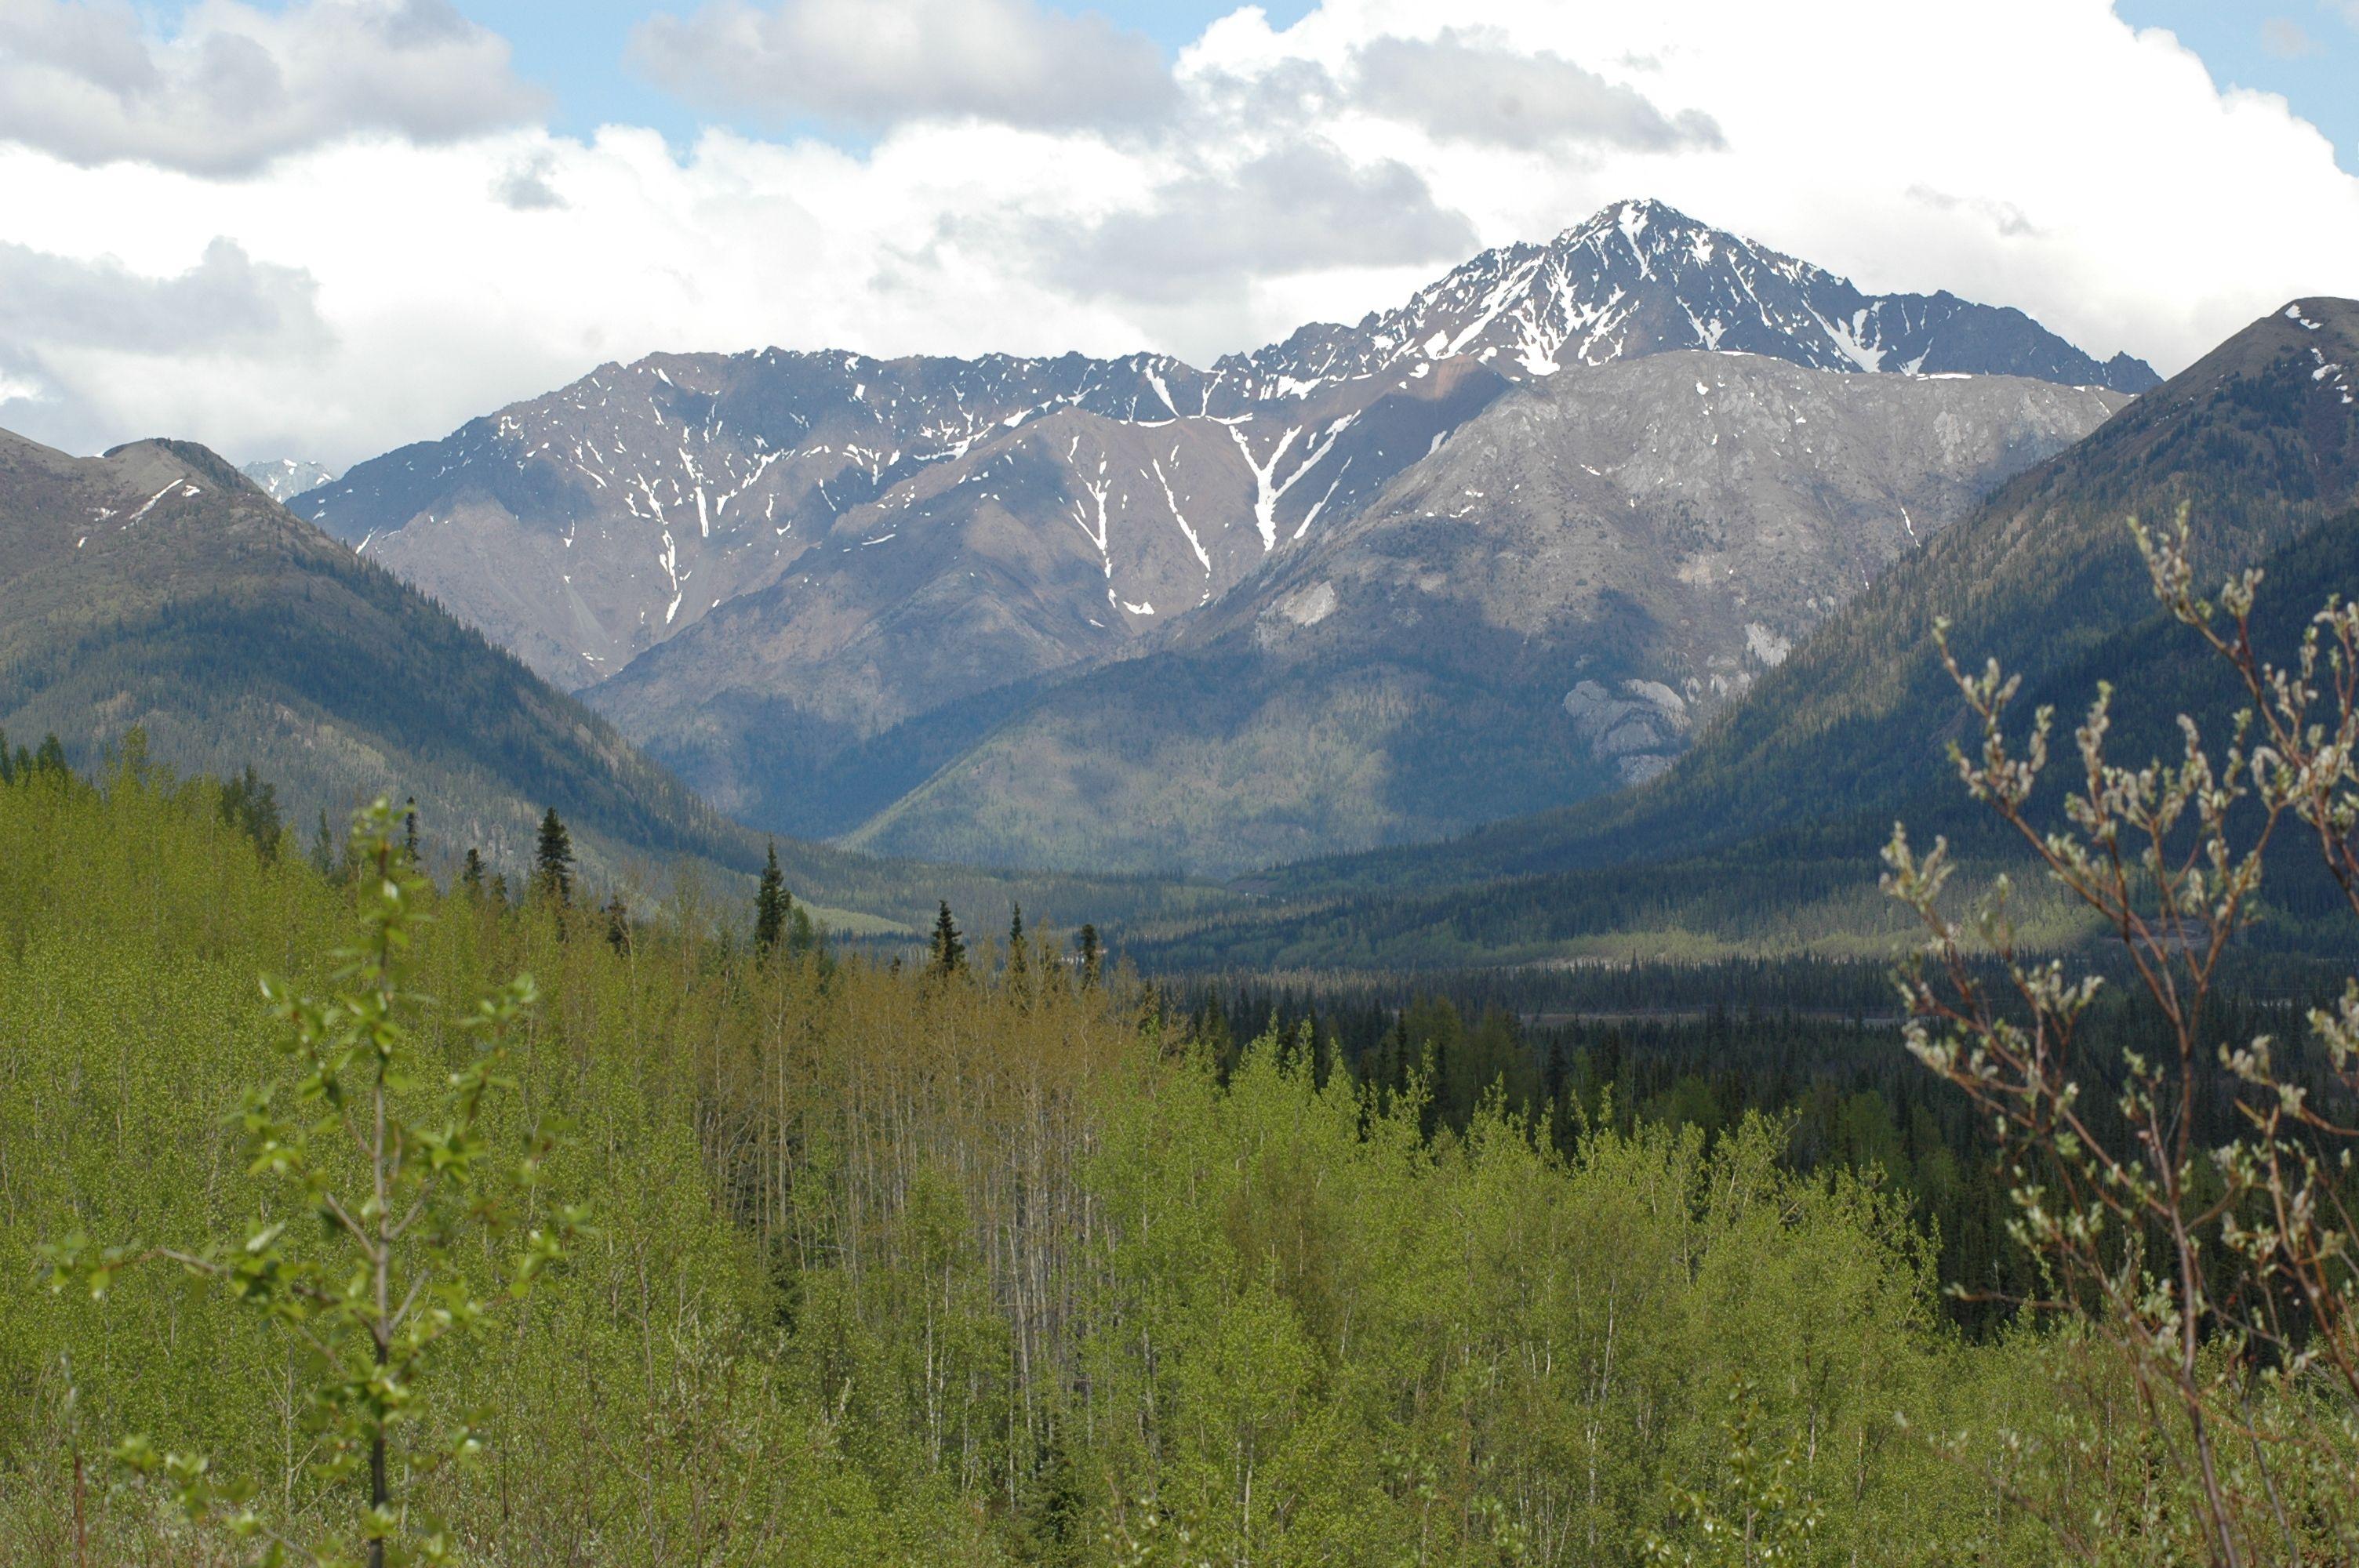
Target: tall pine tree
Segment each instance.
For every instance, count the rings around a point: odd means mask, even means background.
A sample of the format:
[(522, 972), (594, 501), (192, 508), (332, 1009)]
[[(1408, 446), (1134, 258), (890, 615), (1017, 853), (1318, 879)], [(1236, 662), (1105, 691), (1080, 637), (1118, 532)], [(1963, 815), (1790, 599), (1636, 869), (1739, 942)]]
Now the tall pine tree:
[(941, 901), (932, 937), (931, 972), (940, 976), (946, 976), (961, 970), (964, 965), (964, 946), (946, 901)]
[(315, 869), (324, 877), (332, 876), (337, 864), (336, 846), (326, 811), (322, 808), (319, 814), (317, 830), (310, 850), (310, 860)]
[(547, 809), (539, 829), (536, 856), (536, 885), (560, 903), (570, 903), (572, 868), (574, 860), (569, 832), (554, 807)]
[(1027, 948), (1020, 903), (1014, 908), (1009, 933), (1005, 979), (1008, 989), (1022, 995), (1029, 992), (1029, 971)]
[(479, 849), (472, 846), (467, 851), (462, 879), (462, 885), (471, 896), (481, 896), (484, 889), (485, 867)]
[(756, 902), (755, 941), (757, 953), (766, 955), (777, 948), (787, 933), (793, 906), (791, 895), (786, 891), (773, 840), (769, 847), (766, 866), (758, 884)]
[(1076, 943), (1081, 962), (1082, 982), (1084, 988), (1093, 988), (1098, 984), (1101, 977), (1103, 956), (1099, 936), (1093, 924), (1084, 924), (1077, 935)]

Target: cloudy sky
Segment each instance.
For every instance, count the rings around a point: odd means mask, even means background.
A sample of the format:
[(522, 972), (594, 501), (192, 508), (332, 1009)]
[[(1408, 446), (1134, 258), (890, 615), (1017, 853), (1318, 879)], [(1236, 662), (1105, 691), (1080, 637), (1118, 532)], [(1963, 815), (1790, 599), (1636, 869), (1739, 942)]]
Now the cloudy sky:
[(1483, 246), (1549, 235), (1614, 199), (1646, 194), (1885, 290), (1941, 288), (2024, 308), (2102, 358), (2125, 348), (2172, 372), (2254, 317), (2296, 296), (2359, 290), (2359, 0), (1984, 0), (1972, 7), (1858, 0), (1298, 0), (1248, 6), (1164, 0), (674, 0), (668, 5), (544, 0), (0, 0), (0, 425), (80, 451), (152, 433), (201, 438), (240, 460), (292, 454), (342, 465), (651, 350), (844, 347), (872, 353), (1165, 350), (1198, 361), (1395, 302)]

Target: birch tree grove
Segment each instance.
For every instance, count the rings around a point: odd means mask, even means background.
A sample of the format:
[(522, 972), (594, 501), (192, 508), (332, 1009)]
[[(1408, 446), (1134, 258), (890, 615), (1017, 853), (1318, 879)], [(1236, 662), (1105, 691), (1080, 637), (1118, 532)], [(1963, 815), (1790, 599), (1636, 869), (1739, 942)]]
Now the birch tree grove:
[[(2136, 1371), (2085, 1331), (2023, 1321), (1970, 1340), (1940, 1312), (1932, 1239), (1874, 1168), (1798, 1171), (1780, 1119), (1740, 1115), (1717, 1130), (1553, 1104), (1516, 1111), (1497, 1081), (1438, 1118), (1416, 1064), (1394, 1064), (1381, 1090), (1310, 1040), (1271, 1030), (1198, 1035), (1116, 963), (1075, 958), (1075, 933), (1028, 922), (1025, 964), (980, 938), (948, 973), (751, 942), (751, 910), (719, 912), (691, 885), (635, 903), (628, 942), (586, 941), (555, 900), (507, 901), (414, 881), (399, 853), (346, 883), (223, 816), (214, 783), (124, 771), (92, 783), (36, 769), (0, 796), (0, 1563), (252, 1563), (269, 1552), (513, 1564), (1241, 1564), (2049, 1563), (2078, 1540), (2119, 1563), (2203, 1562), (2201, 1486), (2153, 1444)], [(2303, 1384), (2255, 1383), (2245, 1425), (2310, 1421), (2314, 1465), (2269, 1471), (2289, 1516), (2330, 1518), (2339, 1454)], [(380, 1073), (393, 1165), (375, 1205), (374, 1108)], [(36, 1246), (54, 1271), (105, 1294), (41, 1289)], [(490, 997), (491, 1015), (429, 1000)]]

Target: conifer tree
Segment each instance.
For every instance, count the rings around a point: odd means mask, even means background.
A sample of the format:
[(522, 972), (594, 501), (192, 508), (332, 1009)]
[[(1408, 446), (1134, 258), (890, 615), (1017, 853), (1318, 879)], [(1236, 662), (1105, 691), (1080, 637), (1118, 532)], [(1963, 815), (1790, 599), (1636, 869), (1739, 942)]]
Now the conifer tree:
[(619, 953), (628, 953), (631, 942), (630, 921), (626, 904), (618, 892), (612, 897), (603, 910), (607, 925), (606, 933), (609, 943)]
[(766, 956), (776, 949), (786, 934), (792, 905), (791, 896), (786, 891), (773, 840), (768, 849), (766, 861), (758, 884), (756, 903), (755, 940), (757, 954)]
[(1082, 985), (1085, 989), (1093, 988), (1099, 983), (1102, 970), (1103, 956), (1099, 936), (1093, 924), (1084, 924), (1077, 935), (1076, 942), (1081, 966)]
[(420, 862), (418, 814), (415, 797), (407, 798), (405, 806), (403, 851), (410, 866), (415, 869)]
[(462, 881), (463, 886), (471, 895), (480, 897), (484, 890), (485, 866), (478, 848), (471, 847), (466, 854)]
[(53, 776), (64, 776), (70, 770), (62, 745), (59, 737), (53, 731), (46, 734), (32, 760), (32, 772)]
[(931, 972), (939, 976), (947, 976), (962, 968), (964, 964), (964, 946), (947, 902), (941, 900), (931, 942)]
[(7, 746), (5, 729), (0, 729), (0, 785), (5, 785), (14, 782), (15, 771)]
[(245, 832), (254, 842), (266, 860), (275, 858), (282, 828), (275, 785), (261, 780), (254, 767), (249, 763), (241, 774), (223, 782), (218, 802), (218, 813), (224, 825)]
[(1006, 981), (1009, 989), (1019, 993), (1028, 992), (1029, 985), (1027, 949), (1020, 904), (1014, 907), (1009, 933), (1006, 970)]
[(561, 904), (570, 903), (573, 858), (569, 831), (552, 806), (547, 809), (539, 829), (536, 856), (536, 886)]
[(310, 862), (322, 877), (332, 877), (336, 869), (336, 849), (333, 835), (329, 824), (327, 813), (323, 807), (319, 814), (317, 830), (310, 851)]
[(492, 897), (504, 908), (513, 902), (512, 893), (504, 872), (495, 872), (491, 879), (490, 889)]

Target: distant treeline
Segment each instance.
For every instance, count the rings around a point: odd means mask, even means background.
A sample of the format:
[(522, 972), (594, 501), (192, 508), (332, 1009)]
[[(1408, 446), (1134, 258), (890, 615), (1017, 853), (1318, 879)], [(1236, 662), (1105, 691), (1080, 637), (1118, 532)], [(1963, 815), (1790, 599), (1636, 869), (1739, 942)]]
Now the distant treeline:
[[(1763, 1113), (1787, 1127), (1782, 1157), (1798, 1173), (1879, 1179), (1902, 1193), (1933, 1244), (1953, 1317), (1975, 1334), (1998, 1330), (2010, 1315), (1993, 1297), (2019, 1298), (2035, 1283), (2027, 1257), (2006, 1236), (2012, 1179), (1988, 1158), (1986, 1129), (1962, 1098), (1925, 1071), (1904, 1049), (1891, 965), (1804, 957), (1704, 964), (1600, 963), (1430, 976), (1245, 977), (1167, 983), (1158, 1001), (1223, 1064), (1265, 1033), (1291, 1042), (1305, 1060), (1393, 1097), (1423, 1081), (1422, 1129), (1464, 1130), (1491, 1094), (1567, 1157), (1595, 1130), (1632, 1133), (1643, 1125), (1697, 1130), (1714, 1141)], [(2340, 994), (2344, 972), (2319, 959), (2253, 954), (2239, 962), (2208, 1015), (2221, 1040), (2300, 1036), (2308, 1011)], [(2081, 1044), (2099, 1073), (2111, 1077), (2127, 1049), (2153, 1051), (2165, 1037), (2148, 999), (2119, 974), (2086, 1024)], [(2101, 1129), (2117, 1125), (2110, 1106), (2099, 1101), (2089, 1112)], [(2233, 1130), (2222, 1119), (2198, 1131), (2214, 1142)], [(2002, 979), (1995, 964), (1977, 967), (1986, 984)]]

